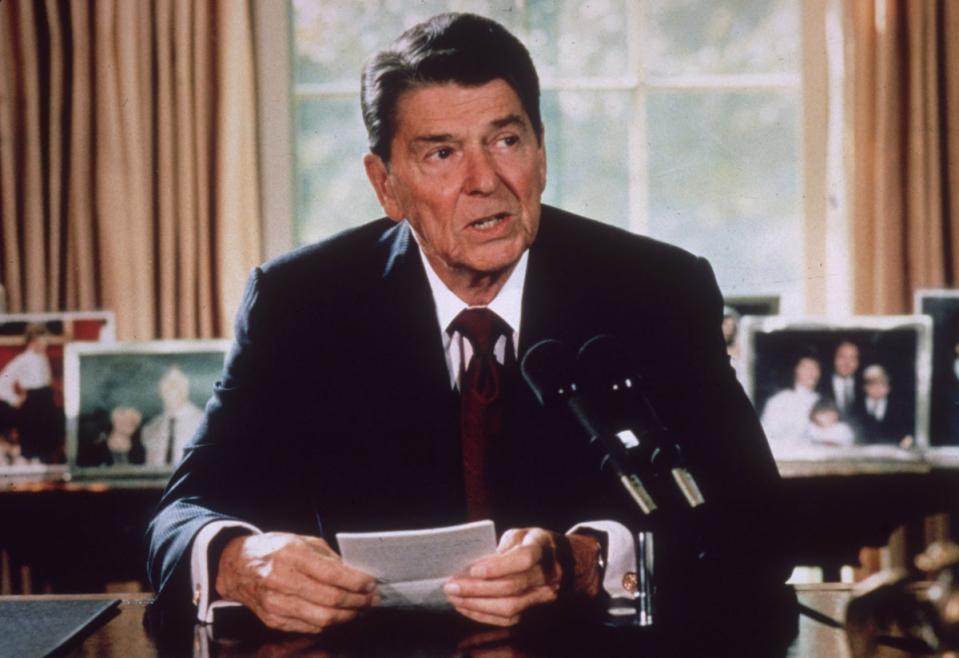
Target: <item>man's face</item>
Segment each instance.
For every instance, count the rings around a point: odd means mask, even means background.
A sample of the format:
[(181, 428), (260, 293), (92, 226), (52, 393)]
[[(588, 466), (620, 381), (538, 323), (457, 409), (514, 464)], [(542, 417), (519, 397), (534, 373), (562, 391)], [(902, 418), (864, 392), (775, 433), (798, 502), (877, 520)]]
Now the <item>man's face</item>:
[(499, 272), (514, 265), (535, 238), (540, 220), (540, 197), (545, 186), (546, 171), (545, 151), (515, 93), (507, 83), (498, 79), (476, 87), (447, 84), (426, 85), (404, 93), (397, 102), (395, 132), (391, 146), (391, 161), (388, 167), (373, 154), (365, 158), (366, 171), (386, 212), (393, 220), (407, 219), (418, 235), (425, 255), (439, 274), (474, 276)]
[(859, 350), (857, 346), (851, 343), (842, 343), (837, 348), (834, 357), (834, 369), (837, 374), (843, 377), (848, 377), (853, 375), (859, 367)]

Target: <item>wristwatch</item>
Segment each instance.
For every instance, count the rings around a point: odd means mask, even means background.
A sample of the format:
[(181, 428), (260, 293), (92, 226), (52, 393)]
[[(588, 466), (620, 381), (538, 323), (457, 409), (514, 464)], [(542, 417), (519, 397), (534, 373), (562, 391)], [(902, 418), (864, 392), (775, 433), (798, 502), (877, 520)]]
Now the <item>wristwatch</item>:
[(608, 534), (605, 532), (586, 527), (582, 527), (575, 530), (572, 534), (582, 535), (591, 537), (596, 540), (599, 545), (599, 551), (597, 552), (596, 567), (598, 573), (600, 590), (605, 590), (603, 586), (607, 565), (608, 543)]

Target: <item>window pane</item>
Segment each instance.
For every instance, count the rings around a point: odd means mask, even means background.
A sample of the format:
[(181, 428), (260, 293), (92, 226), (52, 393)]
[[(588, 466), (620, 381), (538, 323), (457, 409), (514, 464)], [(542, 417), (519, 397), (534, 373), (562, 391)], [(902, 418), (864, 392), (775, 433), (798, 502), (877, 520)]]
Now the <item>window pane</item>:
[(627, 54), (626, 0), (581, 0), (561, 3), (550, 0), (532, 0), (528, 3), (529, 23), (529, 37), (526, 41), (541, 77), (573, 77), (594, 76), (609, 77), (626, 75), (630, 70)]
[(556, 91), (543, 93), (541, 104), (547, 140), (548, 182), (543, 202), (626, 228), (629, 223), (628, 119), (632, 114), (631, 94), (626, 92)]
[(362, 123), (357, 96), (348, 96), (299, 101), (296, 115), (296, 194), (297, 206), (294, 238), (297, 244), (305, 244), (328, 236), (337, 231), (383, 216), (382, 210), (366, 177), (361, 158), (367, 150), (365, 129)]
[(648, 0), (646, 17), (647, 23), (643, 38), (649, 73), (656, 75), (704, 73), (728, 74), (743, 73), (796, 73), (799, 69), (799, 2), (791, 0)]
[(293, 0), (294, 50), (294, 79), (296, 83), (355, 83), (358, 92), (362, 65), (370, 55), (387, 46), (406, 29), (436, 14), (448, 11), (465, 11), (489, 16), (513, 31), (521, 31), (522, 17), (515, 7), (515, 0), (418, 0), (414, 3), (400, 0), (338, 0), (334, 2), (314, 0)]
[(446, 0), (421, 0), (412, 4), (388, 0), (338, 0), (334, 2), (322, 2), (314, 0), (293, 0), (293, 16), (295, 53), (294, 62), (294, 80), (298, 83), (320, 83), (343, 82), (355, 83), (358, 92), (361, 67), (369, 55), (388, 45), (405, 29), (433, 15), (448, 10)]
[(784, 306), (797, 308), (801, 293), (802, 265), (799, 182), (798, 102), (795, 93), (772, 91), (652, 91), (649, 96), (649, 226), (651, 235), (710, 258), (725, 294), (781, 294)]

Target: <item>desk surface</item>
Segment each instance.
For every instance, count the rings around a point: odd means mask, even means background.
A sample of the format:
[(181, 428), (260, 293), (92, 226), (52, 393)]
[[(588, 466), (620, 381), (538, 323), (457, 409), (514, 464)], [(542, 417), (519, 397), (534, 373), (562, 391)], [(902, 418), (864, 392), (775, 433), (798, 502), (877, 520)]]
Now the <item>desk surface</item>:
[[(192, 636), (171, 653), (168, 647), (162, 649), (163, 655), (226, 656), (307, 656), (324, 657), (358, 655), (369, 655), (370, 641), (375, 642), (377, 656), (470, 656), (478, 658), (532, 657), (554, 655), (555, 647), (543, 649), (500, 634), (487, 627), (471, 627), (468, 633), (453, 636), (443, 628), (441, 642), (429, 641), (432, 646), (411, 648), (409, 630), (404, 630), (406, 647), (393, 650), (387, 637), (386, 642), (369, 639), (381, 629), (372, 629), (364, 634), (363, 621), (358, 621), (350, 631), (363, 638), (364, 647), (358, 652), (342, 651), (342, 646), (329, 646), (313, 637), (279, 636), (264, 640), (224, 643), (214, 641), (207, 627), (196, 626)], [(798, 636), (784, 649), (775, 654), (790, 658), (843, 658), (851, 656), (845, 632), (829, 620), (841, 621), (850, 592), (848, 585), (797, 586), (798, 602), (807, 609), (800, 615)], [(117, 615), (96, 629), (65, 655), (72, 657), (91, 657), (136, 656), (146, 658), (162, 654), (156, 641), (144, 628), (144, 614), (151, 598), (143, 594), (126, 594), (40, 597), (0, 597), (0, 600), (31, 598), (75, 599), (80, 598), (120, 598), (122, 602)], [(884, 658), (905, 658), (916, 655), (890, 647), (881, 647), (875, 655)], [(632, 643), (626, 655), (649, 656), (641, 640)], [(432, 632), (428, 625), (423, 625), (423, 633)], [(724, 655), (719, 646), (713, 655)], [(670, 654), (653, 651), (654, 656)], [(448, 625), (433, 619), (440, 627)], [(565, 655), (580, 655), (574, 651)]]

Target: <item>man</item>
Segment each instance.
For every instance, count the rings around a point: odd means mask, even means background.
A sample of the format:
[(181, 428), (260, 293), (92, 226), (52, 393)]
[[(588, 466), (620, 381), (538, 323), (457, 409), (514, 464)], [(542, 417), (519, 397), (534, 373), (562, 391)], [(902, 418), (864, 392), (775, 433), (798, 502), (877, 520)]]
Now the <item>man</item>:
[(833, 367), (830, 376), (822, 378), (820, 392), (824, 398), (833, 400), (839, 410), (841, 419), (852, 426), (855, 431), (860, 432), (864, 414), (861, 376), (859, 372), (860, 360), (860, 351), (858, 345), (850, 340), (844, 339), (837, 346), (834, 352)]
[[(192, 586), (203, 620), (211, 600), (240, 602), (276, 629), (316, 632), (353, 618), (377, 602), (373, 579), (343, 564), (331, 546), (337, 532), (441, 526), (489, 516), (503, 532), (498, 551), (448, 582), (445, 592), (456, 611), (483, 624), (512, 625), (533, 608), (571, 601), (594, 601), (623, 592), (622, 546), (630, 541), (631, 501), (600, 467), (600, 457), (576, 429), (541, 409), (517, 375), (516, 358), (542, 339), (556, 338), (575, 348), (598, 333), (618, 335), (649, 382), (649, 395), (685, 443), (687, 460), (715, 514), (710, 519), (720, 529), (714, 555), (734, 573), (746, 563), (758, 573), (784, 578), (759, 530), (779, 478), (754, 414), (729, 366), (720, 329), (722, 302), (709, 266), (685, 252), (539, 204), (547, 174), (538, 80), (526, 48), (500, 25), (478, 16), (447, 13), (412, 28), (365, 67), (362, 103), (371, 151), (364, 159), (366, 173), (387, 216), (254, 270), (238, 317), (234, 347), (201, 427), (173, 476), (151, 527), (150, 575), (161, 604), (182, 605)], [(688, 542), (692, 562), (702, 553)], [(584, 521), (590, 528), (564, 533)]]
[(202, 411), (189, 399), (190, 385), (189, 379), (178, 366), (172, 366), (161, 378), (158, 387), (159, 394), (162, 401), (163, 411), (155, 416), (144, 425), (142, 432), (142, 440), (145, 451), (145, 464), (152, 466), (176, 465), (182, 455), (186, 443), (196, 432), (202, 420)]

